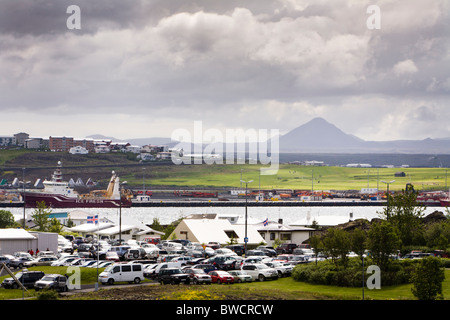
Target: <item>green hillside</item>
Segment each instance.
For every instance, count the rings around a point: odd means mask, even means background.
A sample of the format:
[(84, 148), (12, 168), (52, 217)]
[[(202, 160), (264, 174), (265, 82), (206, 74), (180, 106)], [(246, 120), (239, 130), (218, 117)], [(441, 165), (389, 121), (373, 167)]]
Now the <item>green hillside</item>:
[[(38, 178), (50, 178), (53, 171), (59, 161), (63, 162), (63, 175), (65, 180), (82, 178), (85, 182), (88, 178), (105, 183), (110, 178), (112, 170), (116, 171), (123, 181), (127, 181), (130, 186), (138, 187), (145, 183), (146, 187), (153, 188), (160, 186), (179, 188), (185, 187), (198, 188), (213, 188), (220, 189), (241, 187), (241, 180), (254, 180), (248, 188), (276, 189), (329, 190), (358, 190), (369, 187), (385, 190), (386, 186), (381, 180), (389, 181), (396, 180), (390, 187), (392, 191), (404, 189), (407, 183), (412, 183), (417, 190), (447, 190), (446, 168), (378, 168), (316, 167), (282, 164), (275, 175), (260, 175), (260, 165), (217, 164), (213, 165), (174, 165), (171, 161), (161, 162), (139, 163), (132, 154), (117, 153), (103, 154), (72, 155), (67, 153), (43, 152), (24, 150), (0, 150), (0, 179), (11, 181), (16, 177), (22, 180), (23, 168), (25, 168), (25, 180), (34, 182)], [(395, 177), (395, 172), (404, 172), (406, 177)]]

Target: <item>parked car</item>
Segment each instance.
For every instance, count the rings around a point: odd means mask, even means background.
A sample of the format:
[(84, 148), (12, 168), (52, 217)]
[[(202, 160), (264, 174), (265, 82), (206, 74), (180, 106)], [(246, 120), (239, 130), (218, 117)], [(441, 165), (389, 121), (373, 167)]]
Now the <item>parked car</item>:
[(238, 256), (242, 256), (244, 253), (244, 246), (242, 245), (229, 245), (224, 248), (227, 248), (235, 252)]
[(242, 265), (247, 264), (261, 263), (261, 262), (263, 258), (263, 256), (256, 256), (252, 257), (248, 257), (244, 259), (243, 258)]
[(306, 255), (290, 255), (287, 262), (293, 265), (301, 264), (304, 263), (308, 263), (311, 257)]
[(248, 282), (252, 282), (253, 280), (251, 276), (244, 271), (242, 270), (231, 270), (227, 272), (234, 277), (234, 282), (237, 283)]
[(209, 272), (209, 274), (211, 277), (213, 283), (222, 284), (220, 283), (225, 283), (230, 284), (234, 283), (234, 278), (232, 275), (225, 271), (221, 270), (217, 270)]
[(147, 253), (143, 248), (138, 247), (138, 248), (129, 248), (125, 254), (125, 259), (128, 260), (132, 260), (143, 259), (147, 257)]
[[(24, 270), (15, 274), (16, 279), (25, 287), (28, 288), (33, 288), (35, 284), (35, 282), (39, 280), (45, 275), (44, 272), (40, 271), (26, 271)], [(11, 277), (9, 278), (5, 278), (2, 283), (2, 286), (6, 289), (15, 289), (19, 288), (19, 284), (17, 284), (15, 280)]]
[(264, 257), (268, 256), (265, 251), (259, 250), (248, 250), (246, 255), (247, 257), (254, 256)]
[(274, 261), (278, 261), (289, 262), (290, 258), (293, 255), (289, 254), (281, 254), (277, 256), (274, 260)]
[(192, 259), (191, 257), (187, 256), (179, 256), (174, 258), (170, 261), (173, 262), (181, 262), (181, 266), (187, 265)]
[(205, 273), (209, 274), (209, 272), (217, 269), (214, 265), (207, 263), (203, 264), (200, 264), (194, 265), (190, 268), (200, 269), (204, 270)]
[[(220, 269), (227, 270), (236, 269), (237, 262), (239, 258), (237, 255), (217, 255), (208, 259), (208, 263), (212, 264), (218, 268), (216, 269)], [(238, 268), (239, 266), (240, 262), (239, 264), (238, 262)]]
[(292, 273), (293, 269), (293, 265), (289, 263), (287, 263), (276, 261), (271, 261), (273, 262), (269, 262), (263, 263), (266, 265), (277, 270), (278, 274), (279, 277), (288, 276), (290, 276)]
[(105, 255), (105, 260), (118, 262), (120, 261), (119, 254), (118, 256), (117, 252), (113, 251), (107, 251)]
[(77, 256), (68, 256), (64, 257), (52, 262), (51, 265), (52, 266), (66, 266), (70, 264), (71, 262), (76, 260), (77, 259), (81, 259)]
[(30, 261), (24, 262), (24, 267), (47, 266), (51, 266), (53, 262), (54, 262), (58, 260), (56, 256), (43, 256), (34, 259)]
[(144, 277), (148, 279), (155, 279), (157, 275), (155, 272), (156, 268), (157, 266), (158, 268), (158, 264), (150, 264), (152, 265), (145, 266), (144, 269)]
[(251, 275), (254, 280), (264, 281), (265, 280), (269, 278), (272, 279), (278, 279), (278, 273), (276, 269), (268, 267), (267, 265), (260, 263), (256, 263), (258, 264), (244, 264), (241, 269), (250, 275)]
[(31, 254), (27, 252), (23, 252), (19, 251), (20, 252), (15, 252), (13, 256), (16, 258), (22, 257), (31, 258), (32, 258)]
[(211, 284), (212, 280), (211, 276), (205, 273), (204, 270), (200, 269), (197, 269), (189, 268), (183, 271), (190, 276), (190, 282), (192, 282), (194, 284), (201, 284), (205, 283), (207, 284)]
[(113, 246), (107, 251), (115, 251), (118, 255), (120, 260), (123, 261), (125, 260), (125, 255), (128, 250), (128, 249), (132, 248), (130, 246), (122, 245), (120, 246)]
[(1, 256), (0, 257), (0, 264), (3, 263), (8, 267), (10, 266), (10, 262), (13, 258), (12, 256), (8, 257), (8, 256), (3, 255)]
[(100, 273), (98, 279), (103, 284), (108, 284), (112, 285), (116, 282), (128, 282), (140, 283), (144, 278), (144, 269), (141, 264), (121, 263), (117, 263), (113, 264), (110, 260), (108, 263), (111, 263), (104, 271)]
[(277, 252), (276, 251), (273, 247), (267, 246), (259, 246), (255, 249), (263, 251), (267, 256), (271, 257), (275, 257), (277, 256)]
[(313, 250), (309, 248), (297, 248), (293, 250), (293, 254), (296, 255), (305, 255), (314, 256), (315, 254)]
[(50, 289), (62, 292), (64, 292), (68, 291), (67, 283), (68, 283), (67, 277), (59, 274), (47, 274), (49, 275), (44, 275), (40, 280), (36, 281), (34, 287), (36, 291), (38, 291), (44, 289)]
[(298, 246), (294, 243), (284, 243), (282, 244), (276, 248), (277, 255), (278, 254), (292, 254), (294, 249), (296, 249)]
[(190, 282), (190, 276), (182, 270), (179, 268), (165, 268), (160, 270), (157, 277), (158, 281), (162, 284), (178, 284), (182, 283), (189, 284)]
[(24, 257), (20, 256), (22, 257), (15, 257), (15, 258), (10, 260), (9, 262), (9, 266), (12, 268), (23, 268), (25, 262), (31, 261), (34, 259), (31, 257)]
[(92, 259), (92, 260), (85, 261), (81, 266), (82, 267), (90, 267), (92, 265), (97, 263), (97, 260)]
[(37, 255), (37, 257), (50, 256), (56, 256), (56, 255), (53, 251), (49, 251), (47, 250), (45, 251), (40, 251)]
[(238, 254), (232, 250), (228, 248), (220, 248), (215, 250), (216, 255), (227, 255), (234, 256)]

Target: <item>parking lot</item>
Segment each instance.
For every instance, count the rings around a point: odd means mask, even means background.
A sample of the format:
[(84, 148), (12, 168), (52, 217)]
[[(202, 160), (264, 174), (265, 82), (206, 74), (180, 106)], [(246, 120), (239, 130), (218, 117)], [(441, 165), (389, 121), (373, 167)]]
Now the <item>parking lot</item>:
[[(313, 260), (312, 250), (305, 248), (291, 248), (289, 253), (269, 247), (263, 246), (250, 250), (245, 255), (243, 246), (237, 245), (221, 246), (215, 242), (204, 245), (187, 241), (163, 241), (157, 244), (130, 240), (120, 244), (105, 241), (93, 242), (85, 241), (77, 243), (62, 243), (57, 253), (51, 252), (40, 252), (38, 256), (32, 256), (28, 253), (18, 252), (13, 255), (2, 255), (2, 261), (17, 275), (29, 278), (32, 273), (28, 268), (43, 266), (71, 266), (83, 268), (94, 268), (99, 270), (98, 284), (94, 283), (78, 286), (76, 291), (83, 290), (93, 290), (121, 285), (182, 284), (199, 285), (244, 283), (246, 282), (276, 280), (281, 277), (289, 277), (296, 264), (309, 262)], [(39, 279), (33, 283), (24, 283), (28, 280), (18, 279), (29, 289), (37, 289), (49, 287), (64, 293), (72, 291), (68, 276), (63, 278), (59, 277), (51, 283), (50, 275), (45, 274), (46, 284), (35, 284)], [(20, 289), (18, 284), (13, 281), (4, 279), (1, 287)], [(1, 276), (7, 275), (3, 269)]]

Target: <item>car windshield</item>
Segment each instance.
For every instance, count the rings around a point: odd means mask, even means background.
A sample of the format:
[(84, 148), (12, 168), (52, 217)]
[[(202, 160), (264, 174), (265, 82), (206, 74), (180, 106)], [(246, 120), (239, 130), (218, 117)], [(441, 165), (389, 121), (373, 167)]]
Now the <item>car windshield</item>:
[(114, 265), (110, 264), (112, 265), (107, 266), (104, 271), (107, 272), (113, 271), (112, 270), (114, 267)]
[(40, 280), (43, 281), (53, 281), (55, 277), (53, 276), (45, 276)]
[(200, 274), (204, 274), (205, 272), (203, 270), (199, 269), (192, 269), (193, 273)]

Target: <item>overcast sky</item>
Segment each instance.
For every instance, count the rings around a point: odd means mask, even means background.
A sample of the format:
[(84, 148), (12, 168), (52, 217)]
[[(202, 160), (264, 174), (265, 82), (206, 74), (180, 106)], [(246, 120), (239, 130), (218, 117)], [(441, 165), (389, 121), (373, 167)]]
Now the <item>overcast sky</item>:
[[(0, 0), (0, 85), (1, 135), (10, 135), (23, 131), (35, 136), (61, 135), (83, 137), (93, 134), (101, 134), (118, 138), (169, 137), (176, 128), (192, 129), (194, 121), (202, 121), (204, 129), (277, 129), (284, 133), (297, 127), (316, 117), (322, 117), (346, 132), (367, 140), (417, 139), (450, 137), (450, 0), (367, 1), (357, 0), (244, 0), (159, 0), (102, 0), (88, 1), (66, 0)], [(372, 15), (366, 11), (370, 5), (379, 6), (381, 15), (381, 29), (369, 29), (366, 22)], [(80, 29), (68, 29), (66, 21), (77, 17), (65, 11), (71, 5), (77, 5), (81, 10)]]

